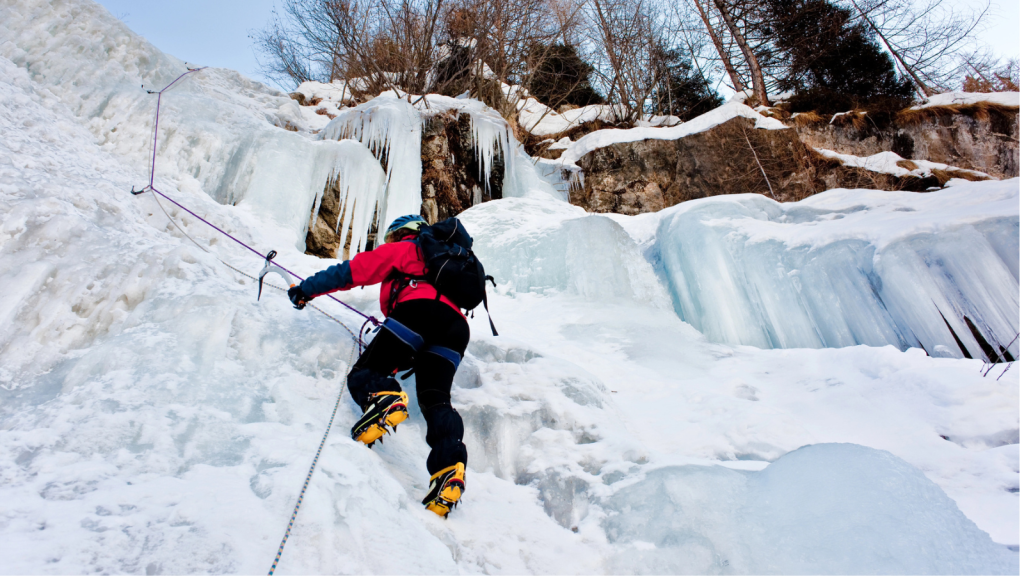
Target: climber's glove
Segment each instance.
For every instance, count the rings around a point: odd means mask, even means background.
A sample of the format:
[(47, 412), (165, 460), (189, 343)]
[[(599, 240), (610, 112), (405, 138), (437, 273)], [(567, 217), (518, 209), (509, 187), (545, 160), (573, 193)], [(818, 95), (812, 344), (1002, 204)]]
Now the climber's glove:
[(288, 289), (288, 297), (296, 309), (301, 310), (303, 309), (310, 299), (302, 290), (299, 285), (294, 285)]

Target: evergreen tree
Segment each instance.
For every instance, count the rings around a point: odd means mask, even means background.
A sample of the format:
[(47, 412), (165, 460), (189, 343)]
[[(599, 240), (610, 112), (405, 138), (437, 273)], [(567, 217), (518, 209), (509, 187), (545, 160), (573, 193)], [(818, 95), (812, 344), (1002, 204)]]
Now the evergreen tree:
[(858, 107), (883, 110), (894, 110), (909, 105), (914, 93), (912, 82), (898, 76), (892, 60), (873, 40), (865, 25), (854, 20), (851, 11), (824, 0), (767, 0), (770, 24), (768, 30), (776, 45), (785, 55), (788, 65), (779, 86), (784, 90), (793, 90), (797, 93), (790, 100), (792, 112), (815, 110), (822, 112), (842, 112)]
[(528, 86), (529, 93), (543, 104), (552, 107), (568, 104), (578, 106), (603, 103), (604, 99), (592, 87), (590, 77), (594, 70), (592, 66), (580, 58), (575, 47), (562, 44), (549, 45), (535, 44), (531, 49), (527, 61), (530, 68), (534, 70)]
[(721, 96), (711, 90), (704, 78), (678, 50), (660, 50), (656, 55), (655, 61), (660, 63), (660, 77), (653, 95), (653, 113), (659, 115), (675, 115), (685, 121), (700, 115), (722, 105), (724, 101)]

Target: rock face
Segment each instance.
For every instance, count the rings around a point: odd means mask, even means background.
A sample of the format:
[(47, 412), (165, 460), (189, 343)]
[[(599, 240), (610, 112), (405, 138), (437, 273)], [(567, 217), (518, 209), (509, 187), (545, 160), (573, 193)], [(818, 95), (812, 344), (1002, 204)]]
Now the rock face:
[(709, 130), (676, 140), (648, 140), (611, 145), (584, 156), (578, 163), (584, 174), (584, 186), (569, 193), (571, 202), (593, 212), (615, 212), (629, 215), (655, 211), (689, 200), (718, 195), (756, 192), (783, 201), (797, 201), (829, 188), (872, 188), (894, 190), (923, 190), (943, 184), (938, 177), (920, 178), (901, 178), (845, 166), (837, 161), (826, 159), (803, 143), (795, 130), (756, 130), (751, 119), (736, 117)]
[(489, 180), (483, 183), (476, 152), (473, 146), (472, 131), (469, 114), (446, 113), (433, 116), (424, 121), (421, 141), (422, 187), (423, 204), (420, 213), (431, 224), (457, 214), (477, 203), (502, 197), (502, 184), (504, 177), (504, 160), (498, 157), (493, 164)]
[(794, 127), (803, 141), (814, 148), (823, 148), (846, 154), (868, 156), (890, 150), (905, 158), (917, 158), (983, 172), (1001, 179), (1019, 176), (1019, 110), (993, 108), (984, 112), (962, 113), (941, 109), (935, 112), (913, 111), (896, 120), (896, 124), (881, 128), (870, 122), (865, 122), (859, 127), (849, 123), (841, 125), (822, 123)]

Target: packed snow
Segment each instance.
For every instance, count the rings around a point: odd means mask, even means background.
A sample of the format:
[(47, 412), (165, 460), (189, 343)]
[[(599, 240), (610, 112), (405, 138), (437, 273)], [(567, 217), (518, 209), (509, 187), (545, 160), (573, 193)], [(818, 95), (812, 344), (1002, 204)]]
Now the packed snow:
[[(835, 190), (789, 206), (745, 196), (710, 199), (636, 217), (592, 215), (559, 200), (530, 161), (516, 162), (517, 196), (478, 205), (460, 215), (499, 286), (488, 297), (501, 337), (492, 337), (482, 313), (469, 320), (474, 336), (456, 378), (452, 401), (465, 419), (469, 452), (468, 492), (447, 522), (418, 503), (427, 489), (425, 424), (413, 398), (411, 418), (372, 451), (347, 437), (359, 411), (341, 388), (354, 348), (342, 327), (312, 310), (296, 311), (278, 291), (255, 300), (256, 285), (216, 259), (256, 272), (263, 262), (172, 205), (169, 213), (209, 254), (193, 245), (162, 213), (154, 195), (131, 196), (130, 188), (147, 182), (154, 102), (137, 85), (161, 86), (185, 70), (90, 1), (21, 0), (0, 8), (0, 275), (6, 292), (0, 307), (0, 542), (4, 573), (256, 573), (269, 569), (339, 392), (343, 399), (277, 573), (1017, 573), (1019, 564), (1019, 367), (1014, 362), (983, 373), (983, 362), (890, 345), (773, 349), (719, 342), (696, 320), (679, 318), (680, 276), (671, 276), (687, 245), (722, 277), (748, 271), (735, 260), (791, 263), (782, 275), (796, 278), (816, 265), (842, 270), (844, 260), (824, 252), (853, 239), (896, 274), (906, 290), (929, 289), (943, 307), (962, 299), (999, 311), (1009, 281), (1019, 286), (1019, 182), (965, 183), (934, 195)], [(324, 178), (347, 174), (349, 190), (387, 195), (387, 174), (369, 148), (354, 140), (320, 142), (282, 127), (277, 111), (289, 99), (228, 71), (208, 70), (164, 95), (157, 165), (157, 184), (185, 205), (305, 276), (334, 262), (302, 254), (301, 231)], [(944, 265), (956, 287), (989, 292), (950, 294), (909, 254), (916, 249), (923, 266)], [(347, 303), (378, 315), (376, 288), (343, 293)], [(354, 329), (361, 319), (327, 301), (328, 311)], [(980, 272), (987, 274), (972, 287), (957, 280)], [(788, 288), (765, 274), (765, 288)]]
[(1019, 107), (1019, 92), (970, 93), (966, 92), (952, 91), (931, 96), (926, 99), (925, 103), (913, 107), (910, 109), (923, 109), (936, 106), (956, 106), (975, 105), (981, 103), (987, 103), (1010, 107)]
[(574, 167), (576, 162), (587, 154), (597, 149), (620, 143), (624, 143), (650, 139), (674, 140), (709, 130), (736, 117), (742, 117), (755, 120), (755, 128), (759, 129), (776, 130), (787, 129), (787, 126), (778, 120), (761, 115), (749, 107), (737, 102), (729, 102), (722, 106), (676, 126), (666, 127), (641, 127), (629, 129), (607, 129), (591, 132), (571, 144), (562, 154), (559, 160), (566, 168)]
[[(912, 177), (923, 178), (932, 176), (934, 171), (961, 172), (982, 179), (992, 179), (989, 175), (981, 172), (924, 160), (908, 160), (891, 151), (883, 152), (865, 157), (839, 153), (828, 149), (815, 149), (825, 157), (838, 160), (847, 166), (861, 168), (880, 173), (892, 175), (898, 177)], [(906, 165), (911, 165), (916, 167), (907, 169)], [(903, 162), (903, 167), (899, 164)]]

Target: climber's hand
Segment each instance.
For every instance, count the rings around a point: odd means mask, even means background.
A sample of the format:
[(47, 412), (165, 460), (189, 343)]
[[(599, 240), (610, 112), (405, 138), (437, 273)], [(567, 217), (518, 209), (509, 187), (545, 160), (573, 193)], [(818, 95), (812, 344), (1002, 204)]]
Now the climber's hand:
[(287, 295), (297, 310), (302, 310), (310, 299), (302, 290), (299, 285), (294, 285), (289, 288)]

